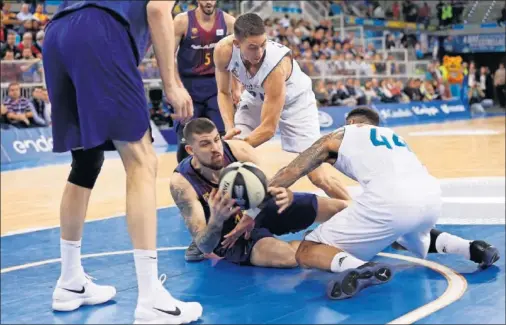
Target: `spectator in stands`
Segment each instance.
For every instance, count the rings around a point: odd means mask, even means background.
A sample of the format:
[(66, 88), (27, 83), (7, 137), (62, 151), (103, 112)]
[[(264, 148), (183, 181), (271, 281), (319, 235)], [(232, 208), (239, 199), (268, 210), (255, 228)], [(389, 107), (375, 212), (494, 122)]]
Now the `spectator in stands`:
[(506, 108), (506, 72), (504, 63), (500, 63), (499, 68), (495, 71), (494, 78), (494, 85), (495, 87), (498, 100), (501, 107)]
[(7, 30), (4, 26), (3, 19), (3, 12), (0, 11), (0, 44), (2, 47), (4, 42), (5, 44), (7, 35)]
[(367, 104), (377, 103), (381, 101), (380, 97), (376, 92), (373, 87), (373, 85), (372, 81), (368, 80), (370, 81), (366, 81), (364, 88), (364, 94), (366, 97)]
[(36, 37), (36, 43), (34, 44), (37, 49), (42, 53), (43, 43), (45, 36), (45, 32), (42, 30), (41, 30), (37, 32)]
[(420, 89), (421, 81), (420, 79), (410, 79), (408, 83), (404, 89), (404, 93), (409, 97), (410, 101), (422, 101), (424, 97)]
[(17, 28), (20, 24), (21, 23), (18, 19), (16, 13), (15, 13), (10, 10), (12, 5), (8, 2), (4, 2), (6, 3), (2, 3), (3, 21), (3, 23), (6, 29), (11, 30)]
[(392, 10), (392, 16), (393, 20), (400, 20), (401, 18), (401, 7), (398, 1), (394, 1), (392, 7), (391, 12)]
[(39, 3), (38, 3), (36, 7), (35, 12), (33, 15), (35, 19), (36, 19), (43, 25), (44, 25), (48, 22), (49, 18), (44, 12), (44, 8), (43, 4)]
[(43, 68), (42, 62), (34, 57), (30, 48), (26, 48), (23, 50), (23, 54), (22, 61), (30, 61), (25, 64), (21, 65), (21, 70), (23, 71), (22, 78), (23, 82), (32, 83), (38, 83), (42, 82)]
[(357, 103), (356, 99), (352, 98), (346, 88), (344, 84), (340, 79), (337, 83), (335, 88), (331, 94), (331, 102), (333, 105), (340, 106), (355, 106), (358, 104)]
[(424, 25), (426, 29), (428, 27), (430, 20), (431, 11), (429, 6), (427, 2), (424, 2), (422, 6), (418, 9), (418, 13), (417, 22)]
[(395, 37), (391, 34), (387, 34), (386, 37), (386, 41), (385, 46), (387, 50), (394, 49), (396, 48), (396, 44), (394, 38)]
[(328, 101), (329, 95), (327, 88), (323, 79), (319, 79), (316, 84), (314, 91), (317, 102), (321, 105), (327, 105)]
[(506, 24), (506, 4), (505, 4), (501, 11), (501, 15), (497, 21), (498, 25), (502, 26)]
[(14, 55), (14, 59), (17, 59), (21, 57), (21, 52), (15, 44), (16, 42), (16, 33), (12, 31), (9, 31), (7, 35), (7, 42), (2, 46), (1, 50), (1, 54), (2, 58), (3, 58), (8, 50), (12, 51)]
[(30, 49), (33, 55), (38, 58), (42, 58), (42, 54), (41, 53), (33, 43), (33, 36), (31, 32), (27, 32), (23, 34), (22, 42), (18, 45), (19, 52), (20, 50), (21, 54), (25, 48)]
[(483, 65), (480, 69), (479, 83), (481, 89), (484, 93), (486, 99), (490, 99), (493, 100), (494, 98), (494, 84), (493, 79), (489, 71), (488, 67), (484, 66)]
[[(50, 119), (47, 118), (51, 115), (49, 113), (48, 115), (46, 104), (43, 87), (39, 86), (38, 86), (33, 89), (31, 102), (34, 108), (37, 115), (44, 119), (46, 125), (50, 123)], [(47, 95), (47, 90), (46, 93)]]
[(31, 20), (33, 19), (33, 15), (32, 14), (29, 10), (30, 8), (29, 4), (25, 3), (23, 3), (21, 7), (20, 11), (16, 16), (19, 21), (23, 22), (27, 20)]
[(2, 102), (0, 105), (0, 124), (6, 124), (8, 123), (7, 114), (8, 111), (6, 107)]
[[(7, 49), (2, 59), (1, 66), (1, 78), (2, 82), (17, 82), (21, 81), (22, 77), (23, 70), (21, 65), (13, 61), (15, 60), (13, 50)], [(10, 62), (4, 62), (6, 61), (12, 61)]]
[(471, 112), (476, 113), (481, 113), (479, 114), (485, 113), (484, 103), (485, 104), (491, 104), (488, 102), (484, 102), (486, 101), (485, 97), (485, 93), (481, 90), (480, 84), (476, 82), (470, 87), (469, 88), (468, 93), (469, 103), (471, 110)]
[[(346, 80), (346, 83), (345, 90), (350, 97), (354, 99), (357, 103), (356, 105), (365, 105), (366, 101), (366, 97), (363, 91), (357, 92), (357, 89), (355, 85), (354, 79), (350, 78)], [(360, 87), (360, 82), (359, 85)]]
[(5, 99), (4, 104), (7, 109), (7, 117), (10, 123), (11, 124), (17, 127), (19, 127), (44, 126), (45, 122), (42, 118), (38, 116), (31, 102), (26, 98), (21, 97), (21, 93), (20, 84), (15, 82), (8, 85), (8, 97)]

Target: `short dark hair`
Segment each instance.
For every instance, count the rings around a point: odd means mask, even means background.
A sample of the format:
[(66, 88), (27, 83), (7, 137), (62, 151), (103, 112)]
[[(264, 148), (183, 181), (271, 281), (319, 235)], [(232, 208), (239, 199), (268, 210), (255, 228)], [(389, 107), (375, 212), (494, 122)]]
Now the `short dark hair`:
[(347, 114), (346, 118), (347, 122), (350, 118), (355, 117), (360, 117), (364, 118), (374, 126), (378, 126), (380, 122), (380, 118), (378, 113), (373, 109), (366, 106), (358, 106), (352, 110)]
[(260, 16), (254, 13), (247, 13), (242, 15), (237, 18), (234, 24), (234, 34), (237, 39), (244, 39), (251, 36), (259, 36), (265, 34), (265, 27), (264, 22)]
[(198, 135), (203, 134), (210, 133), (216, 129), (217, 129), (216, 125), (210, 120), (206, 118), (197, 118), (187, 123), (183, 130), (183, 136), (187, 143), (193, 142), (193, 135)]

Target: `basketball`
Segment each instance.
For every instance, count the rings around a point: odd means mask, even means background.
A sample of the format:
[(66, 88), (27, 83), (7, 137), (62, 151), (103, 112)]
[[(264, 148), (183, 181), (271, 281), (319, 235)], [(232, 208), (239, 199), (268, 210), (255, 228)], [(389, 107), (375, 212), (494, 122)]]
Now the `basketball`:
[(267, 190), (267, 179), (265, 175), (255, 164), (247, 162), (234, 162), (226, 167), (221, 173), (219, 183), (219, 191), (224, 194), (228, 193), (231, 198), (235, 199), (238, 206), (245, 210), (256, 208), (263, 201), (266, 196)]

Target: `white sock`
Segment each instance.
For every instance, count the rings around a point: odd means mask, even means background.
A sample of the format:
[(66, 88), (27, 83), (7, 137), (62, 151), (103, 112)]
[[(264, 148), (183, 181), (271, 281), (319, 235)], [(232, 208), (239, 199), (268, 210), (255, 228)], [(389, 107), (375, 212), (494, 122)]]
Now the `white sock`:
[(345, 252), (341, 252), (337, 254), (336, 254), (333, 259), (331, 263), (331, 271), (335, 273), (342, 272), (346, 270), (356, 268), (366, 263), (367, 262), (361, 261), (363, 260), (358, 259), (350, 254)]
[(470, 259), (470, 247), (471, 241), (467, 240), (451, 234), (443, 232), (436, 239), (435, 246), (438, 253), (458, 254), (462, 256), (467, 259)]
[(83, 269), (81, 263), (81, 240), (77, 241), (68, 241), (60, 238), (61, 264), (61, 281), (64, 283), (72, 280), (78, 276), (83, 275)]
[(158, 278), (158, 269), (157, 250), (142, 250), (134, 249), (134, 259), (137, 277), (138, 284), (139, 300), (146, 300), (150, 299), (153, 294), (155, 289), (160, 285)]

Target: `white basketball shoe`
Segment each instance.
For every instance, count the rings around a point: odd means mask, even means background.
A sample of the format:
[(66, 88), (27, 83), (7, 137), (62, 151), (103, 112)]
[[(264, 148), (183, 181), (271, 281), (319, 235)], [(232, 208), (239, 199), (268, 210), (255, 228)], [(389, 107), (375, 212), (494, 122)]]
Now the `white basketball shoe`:
[(95, 305), (104, 303), (112, 299), (116, 294), (116, 290), (113, 286), (97, 285), (92, 280), (93, 278), (86, 274), (81, 275), (83, 276), (78, 276), (70, 281), (63, 283), (60, 278), (53, 293), (52, 309), (58, 311), (73, 311), (83, 305)]
[(163, 287), (166, 277), (165, 273), (160, 276), (160, 285), (148, 300), (139, 301), (135, 313), (135, 320), (134, 324), (187, 324), (197, 320), (202, 316), (203, 309), (200, 303), (196, 302), (184, 302), (176, 299)]

